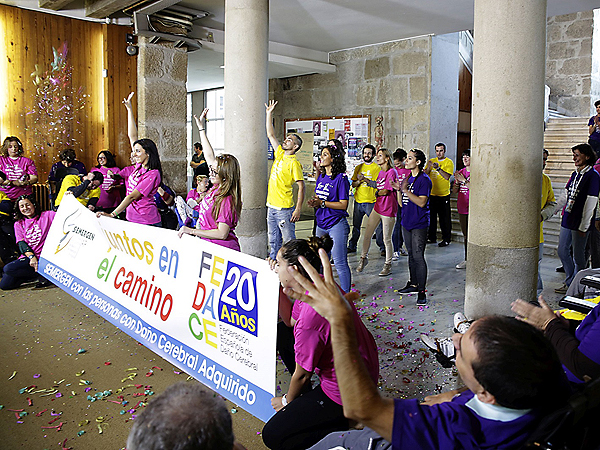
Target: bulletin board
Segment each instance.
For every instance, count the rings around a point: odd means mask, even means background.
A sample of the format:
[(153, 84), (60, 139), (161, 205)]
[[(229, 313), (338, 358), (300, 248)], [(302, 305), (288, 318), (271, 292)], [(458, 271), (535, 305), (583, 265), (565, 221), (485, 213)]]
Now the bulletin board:
[[(327, 117), (300, 119), (285, 119), (285, 126), (286, 133), (297, 132), (304, 141), (302, 148), (304, 151), (302, 155), (298, 154), (305, 172), (305, 177), (314, 178), (314, 162), (320, 153), (321, 149), (326, 146), (328, 139), (339, 139), (346, 151), (347, 167), (354, 167), (361, 158), (363, 147), (369, 142), (370, 130), (370, 115), (354, 115), (341, 117)], [(309, 165), (306, 156), (308, 148), (309, 136), (312, 137), (312, 152), (310, 165), (311, 169), (307, 171)]]

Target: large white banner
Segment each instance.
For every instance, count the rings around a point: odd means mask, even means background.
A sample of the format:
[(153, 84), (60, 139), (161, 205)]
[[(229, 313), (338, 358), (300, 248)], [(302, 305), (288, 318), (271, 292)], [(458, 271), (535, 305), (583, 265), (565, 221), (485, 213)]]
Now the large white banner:
[(99, 219), (72, 196), (65, 196), (57, 213), (44, 246), (38, 270), (62, 289), (160, 356), (188, 373), (213, 390), (265, 421), (274, 414), (270, 401), (275, 391), (275, 357), (276, 329), (279, 286), (277, 277), (263, 260), (186, 235), (179, 239), (175, 231), (140, 225), (104, 217)]

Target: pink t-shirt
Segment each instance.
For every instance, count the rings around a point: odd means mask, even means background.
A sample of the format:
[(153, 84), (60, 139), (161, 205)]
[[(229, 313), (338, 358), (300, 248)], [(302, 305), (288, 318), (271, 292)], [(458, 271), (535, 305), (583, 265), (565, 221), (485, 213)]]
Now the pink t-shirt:
[(197, 205), (193, 208), (196, 212), (200, 210), (200, 204), (201, 200), (199, 200), (200, 193), (195, 189), (191, 189), (188, 193), (186, 199), (186, 203), (191, 199), (192, 199), (197, 202)]
[(52, 221), (56, 213), (53, 211), (43, 211), (39, 216), (30, 219), (24, 218), (15, 222), (14, 226), (16, 242), (25, 241), (34, 253), (37, 258), (39, 258)]
[(161, 222), (161, 217), (153, 197), (162, 181), (158, 170), (149, 170), (143, 167), (139, 163), (125, 168), (118, 173), (126, 180), (126, 194), (130, 195), (135, 189), (143, 196), (130, 204), (127, 208), (126, 212), (127, 220), (134, 223), (154, 225)]
[[(461, 183), (459, 187), (457, 198), (457, 210), (459, 214), (469, 214), (469, 187), (465, 184)], [(458, 171), (468, 180), (470, 180), (470, 170), (466, 167)]]
[(396, 171), (398, 175), (398, 182), (401, 183), (402, 183), (403, 180), (408, 178), (412, 173), (411, 169), (401, 168), (400, 169), (396, 169)]
[[(120, 174), (120, 170), (118, 167), (108, 168), (104, 166), (98, 167), (100, 168), (95, 167), (90, 170), (92, 172), (96, 171), (102, 173), (104, 177), (103, 183), (101, 186), (101, 192), (100, 197), (96, 205), (99, 208), (114, 208), (120, 204), (122, 200), (121, 192), (118, 186), (122, 184), (122, 180), (117, 180), (114, 178), (107, 175), (109, 170), (114, 174)], [(108, 190), (111, 186), (115, 187), (109, 192)]]
[[(32, 160), (23, 156), (13, 159), (7, 156), (0, 156), (0, 170), (6, 174), (8, 180), (15, 181), (15, 180), (24, 181), (28, 179), (32, 175), (38, 176), (37, 170)], [(2, 186), (0, 189), (5, 192), (10, 199), (14, 201), (15, 200), (22, 195), (31, 195), (33, 191), (30, 185), (24, 186)]]
[(230, 227), (229, 234), (226, 239), (204, 239), (206, 240), (225, 247), (240, 251), (239, 243), (234, 231), (238, 221), (237, 214), (233, 206), (232, 197), (228, 196), (223, 199), (221, 203), (217, 219), (216, 221), (212, 214), (212, 210), (215, 200), (214, 198), (218, 191), (219, 186), (215, 186), (208, 192), (200, 204), (198, 209), (199, 215), (197, 224), (197, 228), (204, 230), (212, 230), (218, 228), (218, 223), (225, 223)]
[[(304, 369), (309, 372), (313, 372), (319, 376), (323, 392), (333, 401), (341, 405), (342, 401), (335, 373), (329, 323), (309, 305), (298, 300), (293, 304), (292, 316), (297, 318), (294, 327), (295, 346), (295, 361)], [(370, 375), (374, 382), (377, 383), (379, 372), (379, 364), (377, 347), (374, 339), (361, 320), (353, 303), (349, 302), (351, 306), (359, 351)]]
[(396, 217), (397, 214), (398, 204), (395, 192), (391, 185), (392, 181), (397, 180), (398, 176), (395, 168), (391, 168), (386, 171), (380, 171), (376, 181), (378, 190), (385, 189), (391, 191), (386, 195), (377, 197), (374, 208), (376, 212), (383, 216), (390, 217)]

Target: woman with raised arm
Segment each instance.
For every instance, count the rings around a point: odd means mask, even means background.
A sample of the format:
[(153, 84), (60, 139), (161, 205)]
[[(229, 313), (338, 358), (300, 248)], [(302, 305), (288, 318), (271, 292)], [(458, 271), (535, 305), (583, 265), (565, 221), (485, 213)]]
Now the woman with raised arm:
[(189, 234), (232, 249), (240, 251), (239, 243), (234, 231), (239, 219), (242, 207), (241, 192), (241, 180), (239, 163), (235, 156), (228, 154), (216, 155), (206, 135), (206, 131), (203, 122), (209, 109), (204, 109), (200, 117), (194, 116), (199, 131), (205, 158), (209, 168), (210, 180), (213, 185), (200, 202), (198, 212), (198, 218), (195, 229), (187, 226), (181, 227), (178, 233), (179, 237), (185, 234)]
[(31, 185), (36, 183), (38, 179), (37, 170), (32, 160), (23, 156), (24, 150), (23, 145), (19, 138), (15, 136), (9, 136), (4, 140), (1, 151), (0, 162), (0, 169), (6, 176), (5, 180), (1, 183), (0, 188), (9, 198), (13, 202), (22, 195), (31, 195), (33, 191)]
[[(263, 429), (262, 435), (265, 445), (272, 449), (305, 449), (313, 445), (330, 432), (349, 429), (348, 421), (344, 416), (342, 401), (334, 367), (330, 324), (309, 305), (300, 301), (292, 303), (282, 289), (303, 290), (290, 274), (287, 267), (293, 267), (305, 276), (309, 276), (299, 261), (302, 256), (317, 270), (321, 271), (321, 260), (318, 253), (321, 248), (329, 252), (334, 242), (328, 235), (306, 239), (295, 239), (284, 244), (278, 253), (276, 261), (270, 260), (271, 266), (278, 274), (280, 282), (279, 314), (286, 325), (293, 326), (295, 367), (287, 393), (281, 397), (274, 397), (270, 402), (277, 412), (267, 423)], [(379, 375), (379, 364), (376, 343), (360, 318), (350, 296), (358, 297), (356, 293), (350, 293), (348, 302), (356, 334), (357, 347), (372, 380), (376, 383)], [(320, 383), (313, 388), (310, 381), (314, 372), (319, 377)]]
[(136, 223), (161, 227), (161, 217), (154, 201), (154, 196), (160, 185), (162, 178), (162, 168), (156, 145), (151, 139), (138, 139), (136, 125), (131, 102), (133, 92), (123, 101), (128, 113), (128, 134), (132, 149), (132, 160), (134, 164), (119, 171), (119, 176), (125, 179), (126, 191), (126, 196), (116, 208), (110, 214), (99, 212), (98, 217), (102, 215), (114, 218), (122, 212), (126, 211), (127, 220)]

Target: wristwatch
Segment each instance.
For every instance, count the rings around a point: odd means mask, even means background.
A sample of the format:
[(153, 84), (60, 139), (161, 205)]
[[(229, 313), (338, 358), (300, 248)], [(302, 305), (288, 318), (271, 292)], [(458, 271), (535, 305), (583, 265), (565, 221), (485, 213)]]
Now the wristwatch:
[(325, 205), (325, 200), (322, 200), (320, 207), (323, 208), (327, 207)]

